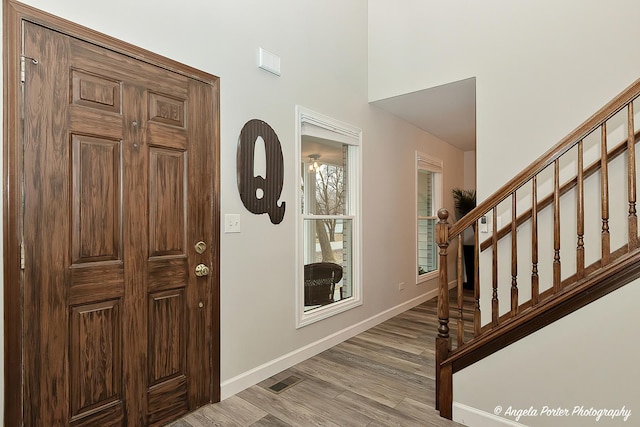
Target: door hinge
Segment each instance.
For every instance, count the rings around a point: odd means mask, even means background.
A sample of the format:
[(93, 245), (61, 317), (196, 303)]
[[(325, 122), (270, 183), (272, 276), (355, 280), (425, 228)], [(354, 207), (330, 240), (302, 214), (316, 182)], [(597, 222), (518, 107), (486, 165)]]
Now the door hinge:
[(22, 55), (20, 58), (20, 79), (21, 83), (25, 83), (26, 79), (26, 59), (28, 59), (34, 64), (39, 64), (39, 62), (37, 59)]
[(20, 79), (21, 83), (25, 83), (26, 77), (26, 64), (25, 57), (23, 56), (21, 56), (20, 61)]
[(25, 251), (24, 242), (21, 242), (20, 245), (20, 269), (23, 270), (25, 269)]

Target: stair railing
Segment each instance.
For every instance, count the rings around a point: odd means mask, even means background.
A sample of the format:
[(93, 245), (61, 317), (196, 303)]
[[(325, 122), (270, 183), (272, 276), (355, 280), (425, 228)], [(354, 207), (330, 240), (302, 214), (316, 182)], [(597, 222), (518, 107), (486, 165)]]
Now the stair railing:
[[(587, 303), (640, 274), (636, 260), (640, 258), (636, 204), (636, 144), (640, 139), (640, 131), (635, 129), (634, 102), (640, 94), (639, 79), (492, 195), (453, 225), (448, 224), (449, 214), (444, 208), (439, 211), (436, 233), (439, 250), (438, 333), (436, 340), (436, 406), (442, 416), (451, 419), (453, 398), (452, 377), (454, 373)], [(626, 154), (626, 182), (615, 182), (614, 186), (626, 186), (626, 243), (611, 251), (610, 163)], [(599, 175), (600, 210), (599, 243), (601, 250), (596, 260), (586, 266), (585, 249), (585, 182), (594, 175)], [(566, 215), (561, 215), (561, 204), (570, 193), (575, 199), (575, 250), (575, 273), (562, 278), (560, 220), (568, 221)], [(498, 247), (508, 235), (512, 238), (508, 248), (510, 277), (508, 310), (500, 312)], [(481, 294), (480, 253), (489, 249), (490, 255), (491, 312), (490, 321), (482, 324), (480, 298)], [(473, 295), (464, 292), (462, 263), (463, 231), (472, 229), (475, 243), (473, 278)], [(518, 262), (518, 252), (526, 242), (518, 242), (518, 231), (525, 226), (530, 229), (531, 249), (527, 267), (530, 271), (530, 297), (524, 301), (518, 275), (524, 268)], [(450, 293), (448, 252), (451, 245), (457, 245), (454, 310), (450, 310)], [(565, 181), (562, 177), (561, 160), (575, 165), (575, 174)], [(544, 230), (554, 237), (547, 257), (540, 245)], [(545, 174), (552, 170), (551, 188), (546, 196), (539, 198)], [(608, 124), (617, 129), (626, 128), (621, 134), (621, 142), (612, 147), (607, 140), (618, 135), (607, 130)], [(588, 140), (590, 154), (599, 146), (598, 158), (585, 167), (585, 148)], [(531, 198), (526, 208), (518, 215), (518, 191)], [(608, 288), (590, 289), (591, 298), (583, 297), (584, 289), (607, 282)], [(501, 211), (509, 212), (508, 224), (500, 228), (499, 217)], [(542, 281), (539, 273), (543, 268), (550, 272), (550, 285)], [(485, 230), (491, 235), (481, 243), (480, 235)], [(457, 323), (457, 328), (450, 330), (450, 317)], [(549, 216), (541, 221), (543, 211)], [(570, 306), (572, 300), (579, 301)]]

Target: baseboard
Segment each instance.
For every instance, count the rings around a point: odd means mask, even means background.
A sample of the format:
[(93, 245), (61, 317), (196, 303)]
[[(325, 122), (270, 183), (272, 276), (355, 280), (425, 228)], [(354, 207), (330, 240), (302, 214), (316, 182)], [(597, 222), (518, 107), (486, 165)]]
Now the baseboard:
[(486, 412), (457, 402), (453, 402), (453, 421), (467, 426), (480, 427), (502, 427), (506, 426), (513, 427), (527, 427), (526, 425), (507, 419), (498, 416), (492, 413)]
[(231, 396), (305, 360), (379, 324), (432, 298), (437, 296), (438, 289), (435, 288), (417, 297), (346, 328), (315, 342), (298, 349), (225, 381), (221, 382), (221, 401)]

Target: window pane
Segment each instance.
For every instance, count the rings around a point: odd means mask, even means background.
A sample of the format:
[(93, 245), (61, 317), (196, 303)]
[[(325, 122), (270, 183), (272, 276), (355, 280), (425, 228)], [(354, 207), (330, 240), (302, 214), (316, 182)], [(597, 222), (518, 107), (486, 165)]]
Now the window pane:
[[(340, 281), (336, 283), (332, 301), (330, 298), (324, 302), (305, 300), (305, 311), (312, 309), (324, 304), (351, 297), (353, 294), (352, 271), (353, 250), (352, 219), (304, 219), (304, 245), (305, 257), (304, 262), (305, 266), (315, 263), (334, 263), (342, 269), (342, 276)], [(310, 277), (305, 273), (305, 292), (309, 286), (314, 286), (314, 278)]]
[(435, 240), (435, 227), (437, 220), (435, 219), (418, 219), (418, 266), (419, 274), (423, 274), (437, 270), (438, 247)]
[(417, 172), (417, 193), (416, 197), (417, 215), (417, 254), (418, 276), (438, 270), (438, 247), (436, 241), (436, 231), (435, 229), (437, 221), (436, 212), (440, 203), (441, 185), (441, 172), (437, 172), (425, 169), (418, 165)]
[(321, 215), (338, 215), (347, 214), (346, 206), (347, 192), (347, 176), (346, 171), (348, 146), (338, 142), (304, 136), (302, 140), (302, 157), (301, 161), (302, 167), (301, 174), (303, 181), (302, 213)]
[(418, 211), (418, 216), (425, 217), (435, 215), (434, 198), (434, 178), (435, 173), (425, 170), (418, 169), (418, 201), (417, 205)]

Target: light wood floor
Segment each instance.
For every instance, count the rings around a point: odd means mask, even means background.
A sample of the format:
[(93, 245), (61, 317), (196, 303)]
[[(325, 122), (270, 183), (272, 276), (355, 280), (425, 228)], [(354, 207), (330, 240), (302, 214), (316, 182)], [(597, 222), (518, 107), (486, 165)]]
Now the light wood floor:
[[(317, 426), (400, 426), (404, 427), (455, 426), (461, 425), (440, 417), (434, 406), (435, 392), (434, 371), (434, 345), (437, 327), (436, 305), (433, 299), (393, 318), (219, 403), (206, 406), (173, 423), (170, 427), (236, 426), (290, 426), (294, 427)], [(269, 388), (280, 382), (290, 383), (300, 381), (277, 394)]]

